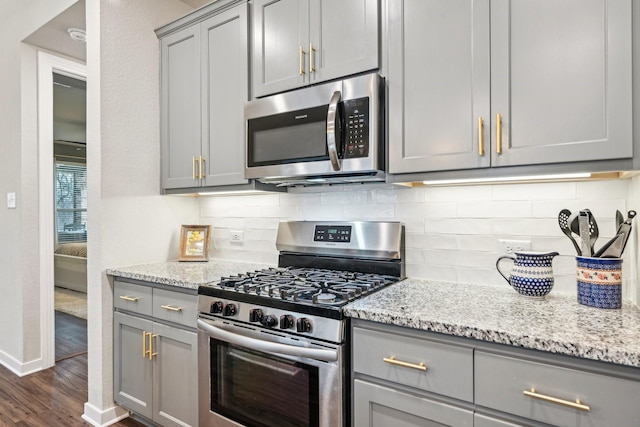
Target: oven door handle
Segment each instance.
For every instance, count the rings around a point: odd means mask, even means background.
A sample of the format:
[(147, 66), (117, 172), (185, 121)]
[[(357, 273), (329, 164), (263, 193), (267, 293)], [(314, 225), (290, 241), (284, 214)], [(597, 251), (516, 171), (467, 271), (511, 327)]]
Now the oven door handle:
[(265, 341), (230, 332), (212, 325), (201, 319), (197, 319), (197, 327), (211, 337), (217, 339), (242, 347), (254, 350), (285, 355), (301, 357), (328, 362), (337, 361), (338, 357), (337, 351), (294, 346), (290, 345)]
[(337, 134), (340, 128), (338, 122), (339, 118), (338, 105), (341, 99), (341, 91), (335, 91), (332, 96), (329, 105), (327, 114), (326, 137), (327, 148), (332, 167), (334, 171), (340, 171), (341, 167), (337, 150)]

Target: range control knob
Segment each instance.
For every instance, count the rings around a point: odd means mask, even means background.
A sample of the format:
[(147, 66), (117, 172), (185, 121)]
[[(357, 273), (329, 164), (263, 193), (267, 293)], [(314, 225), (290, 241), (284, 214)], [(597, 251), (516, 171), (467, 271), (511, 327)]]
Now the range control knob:
[(231, 303), (228, 303), (224, 308), (223, 315), (226, 316), (233, 316), (236, 314), (237, 310), (236, 305)]
[(305, 318), (298, 318), (296, 322), (296, 328), (297, 332), (302, 333), (311, 331), (311, 323), (309, 319)]
[(289, 329), (293, 327), (294, 325), (294, 317), (291, 315), (281, 315), (280, 318), (280, 329)]
[(216, 314), (214, 313), (220, 313), (223, 311), (224, 305), (222, 301), (216, 301), (212, 303), (210, 307), (210, 313)]
[(263, 317), (263, 313), (261, 309), (251, 309), (249, 313), (249, 321), (252, 322), (259, 322), (261, 321)]
[(260, 322), (264, 327), (268, 327), (270, 328), (275, 327), (278, 323), (278, 322), (277, 318), (273, 315), (265, 315), (260, 321)]

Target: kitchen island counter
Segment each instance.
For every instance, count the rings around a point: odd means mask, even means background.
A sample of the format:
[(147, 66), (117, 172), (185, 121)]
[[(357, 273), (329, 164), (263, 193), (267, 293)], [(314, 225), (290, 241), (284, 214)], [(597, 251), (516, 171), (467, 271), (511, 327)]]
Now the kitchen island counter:
[(107, 269), (105, 274), (119, 277), (191, 289), (197, 289), (199, 285), (204, 285), (219, 281), (222, 277), (272, 267), (274, 265), (259, 264), (215, 259), (211, 259), (207, 262), (184, 262), (172, 261), (149, 264), (127, 266)]
[(490, 286), (447, 283), (414, 279), (407, 279), (345, 306), (345, 312), (349, 317), (478, 340), (628, 366), (640, 368), (640, 310), (631, 303), (623, 302), (623, 309), (611, 310), (599, 309), (578, 304), (575, 296), (550, 293), (543, 301), (524, 298), (508, 287), (502, 288)]

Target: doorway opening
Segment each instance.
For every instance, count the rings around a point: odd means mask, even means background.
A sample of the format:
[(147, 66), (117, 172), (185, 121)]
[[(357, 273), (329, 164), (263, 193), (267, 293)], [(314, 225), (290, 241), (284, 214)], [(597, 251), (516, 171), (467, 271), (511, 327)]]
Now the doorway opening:
[(53, 77), (53, 111), (54, 211), (54, 286), (55, 330), (55, 362), (79, 355), (87, 352), (87, 201), (86, 123), (86, 81), (54, 72)]
[[(84, 295), (84, 309), (86, 314), (87, 277), (86, 272), (87, 249), (86, 210), (86, 100), (86, 70), (83, 64), (40, 51), (38, 55), (38, 136), (40, 253), (41, 327), (42, 369), (53, 366), (56, 361), (87, 352), (86, 320), (73, 314), (55, 310), (55, 286)], [(55, 338), (65, 338), (67, 342), (59, 341)]]

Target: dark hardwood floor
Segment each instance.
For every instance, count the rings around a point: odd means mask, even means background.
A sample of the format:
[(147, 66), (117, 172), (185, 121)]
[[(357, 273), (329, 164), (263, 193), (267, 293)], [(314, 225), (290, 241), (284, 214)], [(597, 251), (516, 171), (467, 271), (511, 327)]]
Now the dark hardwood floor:
[[(75, 319), (62, 319), (60, 333), (56, 322), (56, 341), (64, 341), (68, 338), (68, 343), (61, 343), (62, 355), (66, 355), (52, 368), (19, 378), (4, 367), (0, 365), (0, 427), (70, 427), (91, 425), (81, 419), (87, 397), (86, 320), (84, 330), (84, 350), (80, 350), (82, 341), (82, 329)], [(113, 426), (124, 427), (144, 427), (133, 419), (126, 419)], [(58, 343), (56, 343), (56, 359), (58, 359)]]
[(87, 320), (64, 313), (59, 311), (55, 311), (55, 358), (56, 362), (78, 355), (83, 354), (87, 352)]

